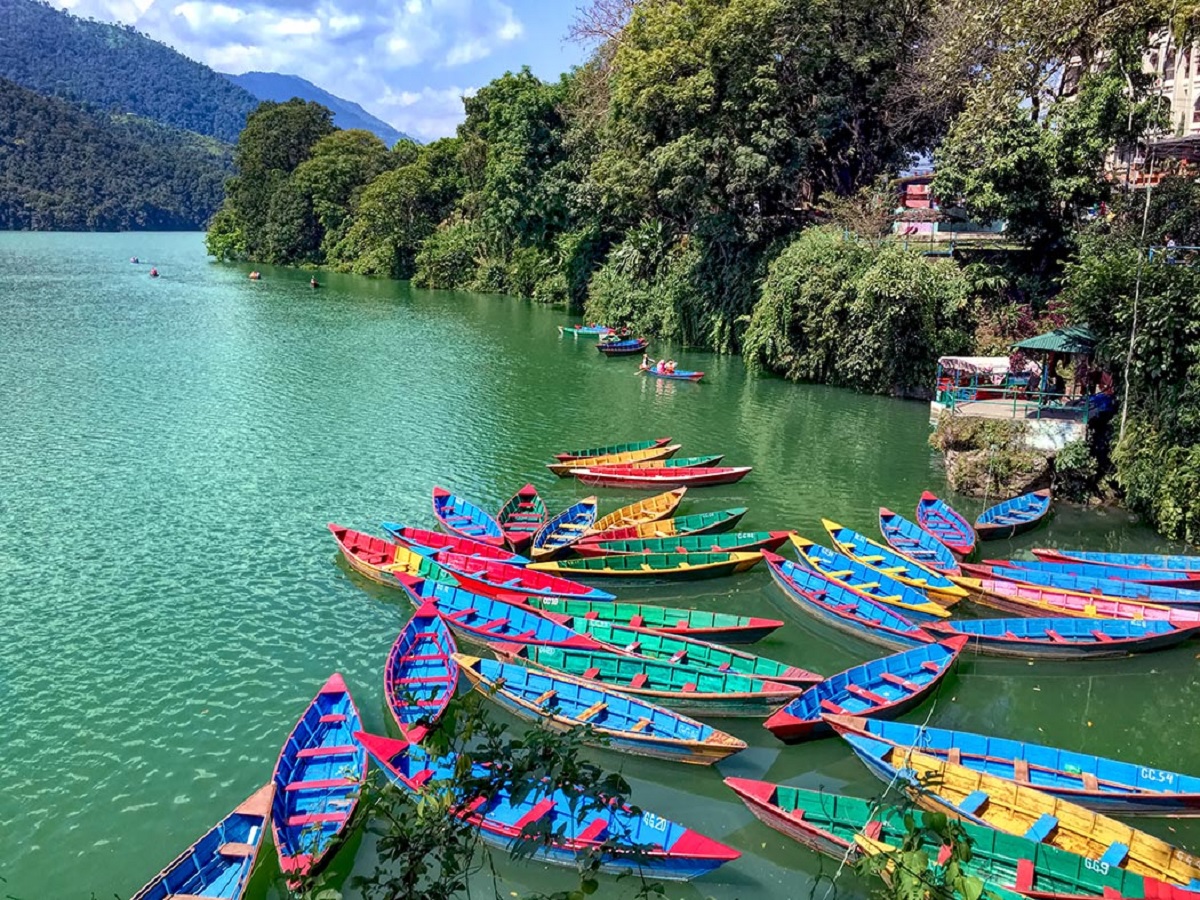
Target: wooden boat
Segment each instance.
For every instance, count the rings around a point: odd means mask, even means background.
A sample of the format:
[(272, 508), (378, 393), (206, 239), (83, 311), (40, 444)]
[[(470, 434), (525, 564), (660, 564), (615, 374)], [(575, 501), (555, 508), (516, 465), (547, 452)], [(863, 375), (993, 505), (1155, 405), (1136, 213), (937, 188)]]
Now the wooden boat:
[(649, 375), (663, 379), (683, 380), (695, 382), (699, 382), (703, 377), (705, 373), (702, 371), (676, 370), (673, 372), (666, 372), (658, 370), (657, 367), (649, 367), (639, 366), (639, 372), (644, 375)]
[(774, 581), (800, 609), (839, 630), (892, 649), (906, 649), (930, 643), (936, 640), (894, 609), (874, 601), (867, 595), (844, 586), (817, 571), (768, 552), (764, 556)]
[(612, 540), (627, 540), (721, 533), (732, 530), (749, 510), (743, 506), (719, 511), (695, 514), (643, 524), (638, 526), (624, 527), (586, 536), (573, 547), (578, 550), (582, 545)]
[(400, 572), (454, 582), (452, 576), (435, 563), (405, 546), (391, 543), (380, 538), (330, 523), (328, 527), (338, 544), (343, 556), (353, 569), (371, 580), (389, 587), (397, 587), (395, 575)]
[(871, 768), (878, 766), (889, 782), (898, 777), (908, 785), (919, 806), (1057, 847), (1109, 867), (1124, 868), (1136, 874), (1172, 884), (1188, 886), (1200, 878), (1200, 861), (1166, 842), (1116, 820), (1028, 786), (973, 770), (924, 753), (846, 734), (846, 738), (861, 758), (872, 756)]
[(434, 605), (426, 602), (414, 613), (392, 646), (384, 670), (384, 698), (401, 735), (418, 743), (440, 718), (455, 695), (459, 667), (454, 659), (457, 649), (453, 638)]
[(790, 539), (802, 564), (819, 572), (841, 586), (866, 595), (876, 602), (900, 611), (901, 615), (917, 624), (939, 618), (946, 618), (950, 615), (943, 606), (930, 600), (924, 592), (896, 580), (887, 575), (845, 555), (816, 544), (794, 534)]
[(624, 506), (596, 520), (584, 535), (598, 534), (617, 528), (632, 527), (669, 518), (681, 503), (686, 493), (686, 488), (678, 488)]
[(534, 485), (526, 484), (515, 493), (501, 508), (497, 516), (497, 521), (501, 528), (505, 541), (514, 552), (522, 551), (528, 546), (537, 530), (543, 525), (548, 515), (546, 507)]
[(580, 618), (573, 621), (575, 629), (625, 653), (649, 659), (738, 674), (783, 683), (807, 686), (822, 681), (822, 676), (801, 668), (739, 650), (683, 636), (662, 634), (649, 629), (604, 622), (593, 619)]
[(684, 468), (692, 468), (715, 467), (723, 460), (725, 454), (713, 454), (693, 457), (676, 457), (665, 459), (641, 461), (627, 464), (630, 468), (641, 469)]
[(606, 341), (602, 338), (596, 347), (599, 351), (607, 356), (629, 355), (644, 351), (649, 344), (648, 338), (632, 338), (622, 340)]
[(361, 727), (358, 711), (341, 675), (334, 672), (326, 682), (299, 720), (283, 746), (273, 776), (272, 831), (281, 871), (294, 891), (300, 884), (299, 878), (315, 873), (328, 859), (335, 844), (347, 830), (358, 804), (359, 792), (367, 773), (367, 755), (352, 737)]
[(504, 600), (513, 595), (560, 596), (586, 600), (611, 601), (616, 599), (613, 594), (535, 569), (532, 564), (528, 567), (509, 566), (503, 563), (443, 552), (434, 557), (437, 563), (451, 572), (462, 587), (479, 594)]
[(947, 577), (853, 530), (823, 518), (822, 523), (837, 549), (851, 558), (906, 585), (925, 591), (930, 596), (948, 606), (967, 596), (967, 592)]
[[(734, 777), (724, 780), (761, 822), (817, 852), (841, 862), (875, 851), (871, 844), (903, 845), (909, 832), (904, 817), (911, 814), (917, 826), (914, 833), (930, 860), (938, 859), (942, 850), (941, 839), (926, 824), (926, 813), (872, 800)], [(1188, 893), (1115, 867), (1105, 867), (1069, 852), (969, 822), (961, 823), (971, 849), (969, 858), (958, 861), (963, 873), (985, 881), (985, 897), (999, 885), (1018, 891), (1022, 896), (1044, 900), (1079, 900), (1090, 897), (1166, 900), (1186, 900)]]
[(1016, 497), (993, 506), (986, 510), (976, 519), (975, 528), (980, 540), (989, 540), (1009, 538), (1032, 529), (1041, 523), (1051, 509), (1051, 494), (1048, 488)]
[(801, 694), (802, 687), (675, 663), (665, 663), (602, 650), (578, 650), (563, 648), (500, 643), (491, 648), (499, 659), (596, 683), (614, 691), (670, 707), (690, 715), (763, 717)]
[(1099, 563), (1088, 563), (1042, 556), (1054, 552), (1034, 548), (1033, 553), (1040, 558), (1033, 560), (1006, 560), (1004, 564), (1023, 568), (1096, 578), (1119, 579), (1136, 583), (1200, 590), (1200, 571), (1193, 572)]
[(1140, 568), (1200, 573), (1200, 556), (1126, 553), (1111, 553), (1076, 550), (1048, 550), (1042, 549), (1032, 551), (1041, 559), (1057, 558), (1065, 560)]
[(543, 722), (555, 732), (591, 726), (597, 738), (584, 743), (635, 755), (705, 765), (716, 763), (745, 748), (745, 742), (672, 710), (563, 675), (492, 660), (460, 655), (457, 662), (476, 690), (512, 714), (527, 721)]
[(946, 503), (930, 492), (925, 490), (919, 500), (916, 510), (916, 519), (921, 528), (925, 530), (955, 553), (963, 557), (969, 556), (975, 550), (977, 539), (976, 532), (967, 520)]
[(941, 638), (962, 634), (970, 638), (969, 648), (980, 654), (1005, 657), (1053, 659), (1091, 659), (1114, 658), (1176, 646), (1200, 633), (1200, 624), (1187, 627), (1178, 627), (1166, 621), (1066, 618), (1006, 618), (1002, 619), (950, 620), (923, 624), (924, 630)]
[(717, 553), (771, 551), (786, 543), (792, 532), (788, 531), (771, 531), (767, 532), (729, 532), (722, 534), (603, 541), (575, 544), (574, 551), (581, 556), (600, 556), (621, 555)]
[(528, 606), (569, 624), (580, 619), (596, 620), (632, 626), (666, 634), (675, 634), (728, 644), (743, 644), (757, 642), (783, 625), (781, 620), (699, 610), (668, 607), (654, 604), (639, 604), (620, 602), (602, 603), (554, 598), (531, 597), (522, 601)]
[(949, 548), (915, 523), (884, 507), (879, 508), (879, 528), (886, 542), (893, 550), (940, 574), (961, 574), (957, 559)]
[(516, 644), (533, 643), (568, 647), (595, 648), (601, 645), (592, 638), (579, 634), (560, 622), (538, 614), (524, 605), (514, 604), (476, 594), (453, 585), (404, 574), (396, 574), (397, 580), (405, 589), (417, 609), (430, 602), (449, 627), (477, 644), (489, 645), (495, 641), (505, 641)]
[(438, 486), (433, 487), (433, 512), (440, 525), (450, 533), (499, 547), (504, 546), (504, 535), (497, 521), (480, 507)]
[(256, 862), (272, 809), (273, 786), (268, 784), (257, 790), (161, 871), (134, 895), (132, 900), (168, 900), (172, 898), (202, 897), (241, 900)]
[(598, 503), (596, 496), (589, 496), (567, 508), (550, 519), (534, 534), (530, 545), (531, 557), (536, 561), (552, 560), (566, 551), (586, 534), (596, 520)]
[[(531, 792), (518, 800), (498, 786), (490, 795), (469, 798), (459, 793), (453, 812), (463, 821), (477, 829), (483, 842), (507, 850), (522, 836), (544, 826), (553, 841), (531, 843), (530, 860), (575, 868), (598, 853), (600, 871), (610, 874), (635, 874), (654, 880), (687, 881), (708, 873), (741, 855), (735, 850), (658, 815), (614, 804), (600, 797), (557, 789)], [(388, 779), (404, 790), (421, 796), (430, 784), (440, 784), (451, 790), (462, 781), (458, 756), (450, 752), (435, 759), (415, 744), (360, 732), (355, 737), (383, 770)], [(483, 764), (475, 763), (470, 773), (471, 783), (486, 783), (495, 781)]]
[(981, 564), (964, 566), (964, 573), (977, 577), (996, 577), (1024, 583), (1064, 589), (1080, 593), (1126, 598), (1170, 606), (1200, 606), (1200, 591), (1169, 586), (1153, 585), (1108, 577), (1101, 578), (1026, 567), (1018, 563), (999, 560), (988, 560)]
[(1098, 619), (1163, 620), (1180, 627), (1188, 627), (1200, 623), (1200, 610), (1189, 607), (1172, 607), (1129, 600), (1077, 593), (1058, 589), (1024, 584), (1007, 579), (962, 577), (959, 583), (975, 592), (974, 599), (982, 604), (1018, 615), (1036, 615), (1043, 612), (1058, 616)]
[(990, 736), (895, 722), (876, 721), (863, 718), (831, 715), (825, 718), (841, 736), (856, 735), (862, 739), (854, 748), (874, 774), (890, 780), (894, 773), (891, 767), (879, 765), (884, 745), (894, 748), (913, 748), (929, 756), (949, 761), (965, 768), (1036, 789), (1087, 808), (1114, 815), (1200, 816), (1200, 777), (1192, 776), (1072, 751)]
[(577, 339), (581, 336), (592, 337), (598, 337), (609, 334), (614, 333), (614, 329), (608, 326), (602, 325), (581, 325), (565, 326), (559, 325), (558, 329), (560, 336), (571, 335)]
[(637, 555), (614, 555), (530, 563), (529, 569), (585, 579), (602, 578), (614, 578), (645, 583), (672, 581), (691, 581), (726, 576), (746, 571), (758, 564), (762, 558), (761, 553), (664, 553)]
[(669, 436), (657, 439), (627, 442), (560, 452), (553, 455), (558, 461), (566, 461), (612, 455), (665, 446), (671, 442)]
[(407, 526), (398, 523), (384, 522), (380, 526), (390, 539), (424, 555), (443, 550), (506, 563), (510, 565), (526, 565), (530, 560), (526, 557), (494, 545), (448, 533)]
[(640, 450), (582, 458), (574, 458), (547, 464), (547, 468), (558, 477), (565, 478), (571, 476), (573, 468), (597, 465), (620, 465), (665, 459), (675, 455), (682, 446), (678, 444), (669, 444)]
[(821, 717), (827, 713), (849, 714), (893, 718), (917, 706), (935, 690), (958, 657), (967, 641), (966, 637), (954, 637), (941, 642), (913, 648), (845, 670), (810, 688), (767, 720), (764, 726), (785, 743), (793, 743), (830, 733), (830, 727)]
[(646, 469), (625, 465), (606, 464), (591, 466), (580, 463), (577, 467), (571, 469), (570, 473), (584, 485), (633, 489), (660, 490), (666, 488), (714, 486), (737, 483), (752, 471), (752, 467), (711, 467)]

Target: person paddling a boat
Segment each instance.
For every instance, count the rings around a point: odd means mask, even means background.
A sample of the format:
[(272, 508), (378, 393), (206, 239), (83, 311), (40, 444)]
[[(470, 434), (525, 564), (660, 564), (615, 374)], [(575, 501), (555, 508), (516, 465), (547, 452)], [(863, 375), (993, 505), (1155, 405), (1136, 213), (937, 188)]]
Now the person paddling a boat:
[(644, 352), (643, 355), (640, 367), (644, 370), (647, 370), (653, 367), (654, 361), (649, 358), (647, 353)]
[(315, 276), (310, 279), (310, 287), (315, 289), (321, 287)]

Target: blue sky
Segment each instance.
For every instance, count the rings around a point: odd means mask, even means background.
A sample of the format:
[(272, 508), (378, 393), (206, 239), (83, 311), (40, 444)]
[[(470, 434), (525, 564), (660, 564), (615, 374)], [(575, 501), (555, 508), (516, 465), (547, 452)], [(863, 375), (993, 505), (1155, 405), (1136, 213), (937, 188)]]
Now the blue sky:
[(542, 78), (552, 79), (584, 59), (586, 51), (564, 39), (576, 8), (574, 0), (54, 0), (55, 4), (78, 15), (127, 24), (220, 71), (235, 73), (257, 70), (299, 75), (335, 94), (351, 100), (405, 132), (425, 141), (452, 134), (462, 119), (462, 98), (504, 72), (528, 65)]

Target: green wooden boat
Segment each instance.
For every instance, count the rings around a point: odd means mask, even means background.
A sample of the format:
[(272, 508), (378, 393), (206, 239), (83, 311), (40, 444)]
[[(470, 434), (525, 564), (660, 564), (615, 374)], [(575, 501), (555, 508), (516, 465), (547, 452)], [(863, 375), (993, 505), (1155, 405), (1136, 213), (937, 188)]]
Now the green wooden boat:
[(711, 467), (719, 464), (724, 459), (724, 454), (715, 454), (695, 457), (673, 458), (645, 461), (629, 464), (633, 467), (639, 469), (668, 468)]
[(690, 515), (632, 526), (615, 528), (605, 532), (586, 536), (576, 546), (611, 540), (658, 538), (702, 534), (720, 533), (732, 530), (746, 513), (748, 508), (742, 507)]
[(782, 620), (743, 616), (734, 614), (646, 604), (576, 600), (558, 597), (529, 597), (522, 598), (525, 605), (543, 612), (571, 627), (583, 620), (593, 620), (729, 644), (755, 643), (782, 626)]
[(778, 682), (810, 686), (823, 680), (822, 676), (804, 669), (742, 651), (686, 637), (662, 634), (642, 628), (632, 628), (582, 617), (573, 621), (575, 631), (588, 634), (602, 642), (643, 658), (744, 675)]
[(670, 441), (669, 437), (655, 439), (621, 443), (559, 452), (553, 455), (557, 460), (566, 461), (571, 459), (590, 458), (619, 453), (632, 452), (667, 445)]
[(690, 715), (765, 717), (806, 690), (803, 686), (786, 684), (674, 663), (659, 662), (621, 654), (599, 651), (576, 651), (563, 648), (505, 643), (495, 643), (491, 648), (502, 660), (578, 679), (583, 683), (601, 685), (617, 692), (645, 699)]
[(702, 553), (658, 553), (635, 555), (618, 555), (535, 562), (526, 567), (532, 570), (552, 573), (565, 577), (586, 580), (600, 578), (609, 579), (616, 578), (639, 582), (692, 581), (725, 576), (746, 571), (762, 561), (761, 552)]
[(778, 549), (793, 532), (787, 531), (759, 531), (755, 532), (730, 532), (719, 534), (601, 541), (583, 546), (576, 545), (575, 549), (579, 556), (605, 556), (662, 553), (745, 552)]
[[(967, 822), (959, 822), (971, 840), (971, 858), (963, 863), (966, 873), (995, 886), (1038, 898), (1112, 896), (1112, 891), (1129, 900), (1188, 895), (1170, 890), (1167, 885), (1042, 843)], [(880, 809), (876, 803), (859, 798), (741, 778), (725, 778), (725, 782), (762, 822), (812, 849), (841, 861), (850, 850), (852, 856), (902, 845), (905, 836), (904, 810), (893, 807)], [(930, 836), (923, 847), (931, 859), (938, 859), (941, 842)], [(929, 813), (914, 810), (910, 812), (920, 824)]]

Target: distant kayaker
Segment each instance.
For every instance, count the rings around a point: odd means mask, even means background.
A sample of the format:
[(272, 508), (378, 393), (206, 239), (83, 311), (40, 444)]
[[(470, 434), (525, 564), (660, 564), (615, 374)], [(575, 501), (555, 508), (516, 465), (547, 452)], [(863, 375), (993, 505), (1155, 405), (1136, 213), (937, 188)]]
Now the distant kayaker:
[(316, 280), (315, 276), (310, 279), (310, 287), (315, 289), (320, 287), (320, 283)]
[(655, 362), (649, 358), (647, 353), (643, 353), (641, 364), (641, 369), (646, 370), (652, 368)]
[(136, 256), (132, 257), (131, 256), (130, 263), (133, 264), (138, 264), (140, 259)]
[(151, 278), (155, 278), (159, 277), (159, 273), (156, 267), (152, 267), (149, 274)]
[(252, 271), (248, 276), (250, 280), (260, 280), (261, 276), (258, 271)]

